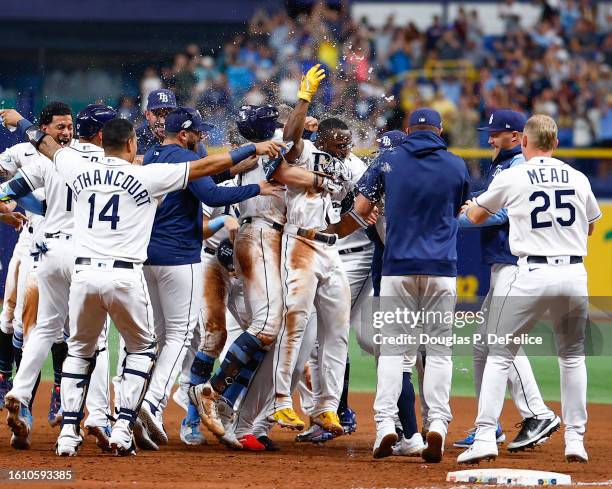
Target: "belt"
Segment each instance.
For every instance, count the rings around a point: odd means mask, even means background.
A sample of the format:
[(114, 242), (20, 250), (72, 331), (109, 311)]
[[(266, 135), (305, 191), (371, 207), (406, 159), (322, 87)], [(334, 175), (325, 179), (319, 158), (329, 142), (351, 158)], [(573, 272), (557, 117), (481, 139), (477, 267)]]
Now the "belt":
[(72, 239), (72, 235), (63, 233), (61, 232), (58, 232), (54, 233), (45, 233), (44, 236), (47, 239), (61, 239), (70, 240)]
[(358, 247), (350, 248), (339, 250), (339, 254), (342, 255), (361, 252), (367, 250), (365, 249), (369, 249), (369, 246), (362, 246)]
[(203, 250), (206, 253), (210, 255), (216, 256), (216, 251), (211, 248), (207, 247), (204, 247)]
[[(262, 220), (269, 224), (272, 228), (282, 233), (284, 226), (278, 223), (262, 218), (256, 218), (256, 220)], [(244, 224), (250, 224), (254, 222), (254, 218), (252, 217), (246, 217), (241, 221), (241, 225)]]
[[(533, 256), (527, 256), (527, 263), (532, 264), (550, 264), (555, 265), (562, 264), (564, 260), (560, 257)], [(569, 256), (569, 264), (576, 264), (583, 263), (583, 257), (579, 256)]]
[(315, 231), (311, 229), (297, 228), (296, 234), (302, 237), (313, 240), (325, 243), (329, 245), (334, 245), (337, 240), (337, 235), (333, 234), (327, 234)]
[[(130, 262), (127, 262), (119, 260), (99, 260), (98, 265), (100, 268), (104, 261), (113, 261), (112, 268), (130, 269), (134, 269), (134, 263)], [(77, 257), (75, 261), (75, 265), (92, 265), (92, 258)], [(96, 261), (96, 259), (93, 260)]]

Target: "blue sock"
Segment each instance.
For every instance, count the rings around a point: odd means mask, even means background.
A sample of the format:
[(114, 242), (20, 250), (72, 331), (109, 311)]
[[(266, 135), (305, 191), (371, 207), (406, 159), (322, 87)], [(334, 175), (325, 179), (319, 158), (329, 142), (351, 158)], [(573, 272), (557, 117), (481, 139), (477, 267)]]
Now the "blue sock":
[(348, 407), (349, 379), (350, 381), (350, 360), (348, 355), (347, 355), (345, 371), (344, 376), (343, 389), (339, 401), (339, 405), (337, 411), (338, 415), (339, 414), (345, 411)]
[(190, 402), (188, 406), (188, 408), (186, 418), (189, 422), (196, 420), (199, 420), (199, 414), (195, 406)]
[(19, 332), (15, 331), (13, 335), (12, 341), (14, 354), (15, 370), (18, 370), (19, 368), (22, 356), (23, 340), (23, 334)]
[(404, 371), (402, 381), (402, 390), (398, 402), (398, 416), (406, 439), (411, 438), (418, 430), (415, 409), (415, 394), (413, 385), (411, 381), (411, 373)]
[(190, 374), (190, 383), (193, 385), (205, 384), (210, 378), (214, 366), (215, 358), (212, 357), (202, 352), (197, 352), (191, 367)]
[[(262, 350), (262, 342), (248, 332), (243, 332), (234, 342), (230, 347), (220, 367), (215, 374), (211, 377), (210, 382), (214, 390), (220, 394), (224, 394), (225, 390), (231, 385), (236, 382), (244, 369), (250, 370), (254, 373), (256, 369), (249, 366), (250, 362), (255, 359), (255, 354)], [(246, 372), (249, 381), (252, 376)], [(257, 366), (262, 361), (258, 360)], [(248, 382), (242, 385), (248, 385)]]

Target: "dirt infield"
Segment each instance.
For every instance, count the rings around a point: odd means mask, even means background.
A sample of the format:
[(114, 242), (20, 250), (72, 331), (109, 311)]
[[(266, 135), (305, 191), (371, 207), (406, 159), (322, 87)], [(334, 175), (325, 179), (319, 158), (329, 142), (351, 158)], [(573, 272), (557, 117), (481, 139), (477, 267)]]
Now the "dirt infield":
[[(179, 441), (178, 428), (183, 412), (172, 400), (165, 418), (171, 442), (158, 452), (140, 452), (136, 457), (120, 458), (101, 454), (93, 442), (88, 440), (77, 458), (60, 458), (54, 455), (53, 450), (57, 429), (50, 428), (46, 423), (47, 397), (39, 395), (35, 408), (35, 419), (32, 450), (19, 452), (10, 448), (8, 442), (9, 432), (5, 425), (3, 411), (0, 453), (0, 467), (4, 469), (73, 469), (76, 481), (69, 483), (10, 483), (15, 487), (67, 487), (74, 488), (127, 487), (190, 488), (309, 488), (411, 488), (452, 487), (444, 482), (448, 471), (461, 470), (454, 461), (460, 450), (449, 446), (473, 424), (476, 406), (473, 399), (458, 398), (451, 401), (455, 418), (450, 428), (445, 458), (442, 463), (427, 465), (419, 458), (390, 458), (374, 461), (371, 455), (374, 432), (371, 394), (350, 394), (350, 404), (358, 412), (358, 432), (320, 446), (293, 443), (293, 435), (274, 429), (272, 436), (280, 444), (282, 451), (275, 453), (230, 451), (213, 440), (205, 447), (187, 447)], [(570, 474), (575, 482), (601, 482), (612, 480), (612, 405), (590, 405), (589, 410), (589, 431), (586, 444), (591, 461), (588, 465), (568, 464), (563, 459), (562, 433), (556, 433), (547, 444), (534, 451), (510, 455), (503, 447), (496, 462), (484, 463), (480, 467), (505, 467), (548, 470)], [(519, 421), (514, 408), (508, 404), (502, 422), (508, 436), (514, 436), (514, 423)], [(39, 393), (47, 393), (50, 387), (47, 383), (39, 389)], [(560, 413), (560, 407), (555, 402), (554, 409)], [(612, 487), (612, 483), (599, 487)]]

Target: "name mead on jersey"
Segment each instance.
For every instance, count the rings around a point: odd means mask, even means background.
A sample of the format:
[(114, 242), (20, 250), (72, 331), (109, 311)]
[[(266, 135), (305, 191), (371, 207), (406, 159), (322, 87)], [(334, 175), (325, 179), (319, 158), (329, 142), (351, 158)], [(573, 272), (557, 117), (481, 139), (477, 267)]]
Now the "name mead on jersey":
[(553, 167), (543, 167), (530, 170), (526, 170), (531, 184), (552, 183), (569, 183), (569, 172), (565, 169), (560, 169)]
[(118, 187), (128, 192), (134, 199), (137, 206), (140, 206), (152, 202), (149, 193), (145, 186), (132, 175), (126, 173), (120, 170), (112, 169), (101, 170), (97, 169), (81, 173), (73, 182), (72, 186), (76, 196), (78, 196), (82, 190), (92, 186), (99, 186), (104, 185)]

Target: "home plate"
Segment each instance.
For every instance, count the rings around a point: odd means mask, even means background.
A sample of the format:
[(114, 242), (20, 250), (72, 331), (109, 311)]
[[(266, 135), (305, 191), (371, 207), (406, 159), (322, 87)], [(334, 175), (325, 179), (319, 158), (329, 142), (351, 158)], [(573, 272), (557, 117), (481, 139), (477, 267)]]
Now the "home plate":
[(446, 482), (460, 482), (507, 485), (526, 486), (561, 485), (571, 484), (571, 477), (565, 474), (533, 470), (526, 470), (499, 468), (493, 469), (476, 469), (448, 472)]

